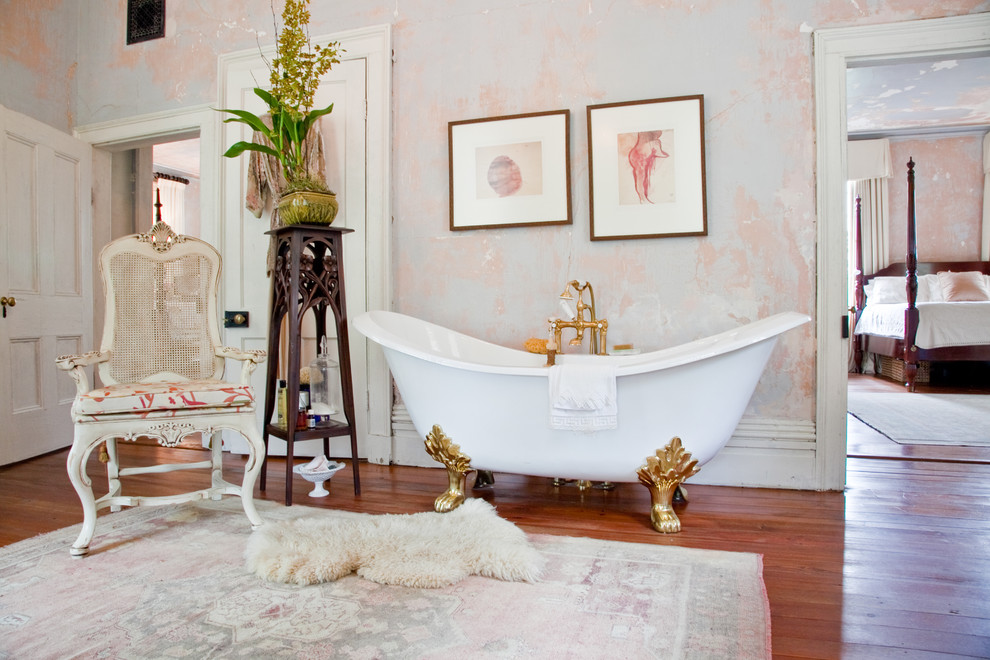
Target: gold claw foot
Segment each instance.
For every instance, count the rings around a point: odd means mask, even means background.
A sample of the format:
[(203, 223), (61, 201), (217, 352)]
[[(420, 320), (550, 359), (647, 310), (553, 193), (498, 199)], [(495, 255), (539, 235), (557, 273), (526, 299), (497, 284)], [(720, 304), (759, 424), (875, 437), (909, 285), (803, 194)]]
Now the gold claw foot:
[(465, 500), (466, 480), (466, 475), (470, 470), (470, 457), (462, 453), (459, 446), (453, 442), (443, 431), (439, 425), (434, 425), (431, 431), (426, 437), (425, 443), (427, 453), (435, 460), (441, 463), (446, 467), (448, 479), (448, 490), (435, 499), (434, 510), (441, 513), (450, 512), (458, 507)]
[(641, 466), (637, 472), (639, 479), (648, 489), (651, 495), (651, 521), (654, 528), (663, 534), (680, 532), (681, 524), (672, 507), (674, 493), (683, 481), (699, 471), (696, 460), (692, 459), (691, 454), (683, 448), (679, 437), (674, 437), (663, 449), (656, 452), (656, 456), (647, 457), (645, 465)]
[[(436, 498), (434, 505), (435, 511), (439, 513), (447, 513), (455, 509), (463, 503), (465, 497), (462, 491), (458, 491), (453, 488), (449, 488), (446, 492)], [(463, 482), (459, 488), (463, 489)]]

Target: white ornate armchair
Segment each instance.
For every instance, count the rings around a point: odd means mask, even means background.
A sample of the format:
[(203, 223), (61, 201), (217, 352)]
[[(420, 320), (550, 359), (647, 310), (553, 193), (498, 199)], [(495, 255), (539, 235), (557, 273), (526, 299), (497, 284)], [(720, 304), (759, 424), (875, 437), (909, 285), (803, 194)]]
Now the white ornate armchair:
[[(217, 290), (221, 265), (220, 255), (212, 246), (197, 238), (175, 234), (168, 225), (160, 221), (146, 234), (135, 234), (111, 242), (101, 252), (100, 265), (106, 298), (105, 324), (100, 350), (77, 356), (60, 356), (56, 363), (76, 381), (77, 391), (71, 411), (75, 435), (67, 461), (68, 475), (83, 505), (84, 519), (82, 529), (70, 552), (75, 556), (85, 555), (95, 531), (97, 512), (100, 508), (177, 503), (232, 494), (241, 496), (244, 511), (254, 528), (263, 523), (253, 503), (253, 490), (264, 456), (264, 446), (255, 416), (255, 396), (249, 380), (252, 372), (266, 357), (266, 351), (245, 351), (221, 346), (217, 310)], [(211, 438), (211, 459), (206, 461), (120, 468), (116, 441), (148, 436), (167, 447), (177, 446), (183, 438), (196, 432)], [(192, 468), (211, 469), (210, 486), (196, 491), (168, 496), (135, 496), (122, 494), (121, 477), (146, 473), (161, 473)], [(236, 430), (246, 438), (251, 449), (240, 487), (223, 480), (220, 429)], [(104, 441), (107, 449), (108, 493), (96, 500), (86, 468), (91, 452)], [(244, 361), (239, 384), (222, 381), (226, 357)], [(86, 367), (96, 364), (104, 386), (91, 390)]]

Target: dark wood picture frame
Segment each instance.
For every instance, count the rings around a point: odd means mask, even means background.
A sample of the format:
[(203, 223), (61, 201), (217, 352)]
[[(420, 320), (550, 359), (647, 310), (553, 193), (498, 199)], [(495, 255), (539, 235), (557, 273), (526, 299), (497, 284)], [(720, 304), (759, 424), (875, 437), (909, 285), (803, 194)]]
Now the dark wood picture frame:
[(703, 94), (587, 106), (588, 141), (590, 231), (591, 241), (707, 235), (704, 111)]
[(477, 229), (571, 224), (569, 110), (558, 110), (448, 122), (450, 231)]

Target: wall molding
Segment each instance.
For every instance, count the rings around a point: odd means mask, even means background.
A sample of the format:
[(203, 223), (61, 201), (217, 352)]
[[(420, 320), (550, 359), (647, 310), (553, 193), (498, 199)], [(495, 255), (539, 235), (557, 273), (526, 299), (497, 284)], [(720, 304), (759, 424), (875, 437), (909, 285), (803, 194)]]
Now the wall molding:
[(159, 137), (167, 137), (171, 140), (199, 136), (204, 124), (214, 124), (218, 116), (216, 112), (210, 105), (190, 106), (175, 110), (162, 111), (74, 127), (73, 133), (79, 139), (112, 151), (128, 149), (155, 143)]
[(425, 438), (420, 436), (416, 430), (407, 409), (402, 402), (393, 403), (391, 421), (392, 432), (391, 445), (387, 462), (399, 465), (408, 465), (420, 467), (444, 467), (427, 455), (424, 444)]
[(814, 422), (809, 420), (796, 420), (750, 417), (744, 417), (740, 422), (727, 445), (734, 447), (784, 447), (805, 449), (814, 447), (816, 440), (816, 427)]

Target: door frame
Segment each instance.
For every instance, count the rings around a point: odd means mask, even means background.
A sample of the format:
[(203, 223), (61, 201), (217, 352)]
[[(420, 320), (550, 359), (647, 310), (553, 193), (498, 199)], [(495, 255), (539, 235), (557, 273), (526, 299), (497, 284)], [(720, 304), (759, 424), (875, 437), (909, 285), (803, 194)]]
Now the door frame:
[(221, 224), (210, 219), (219, 217), (219, 199), (217, 188), (220, 169), (219, 163), (214, 154), (218, 148), (219, 124), (216, 111), (206, 104), (176, 110), (150, 114), (76, 127), (73, 134), (79, 139), (88, 142), (96, 149), (114, 152), (145, 146), (150, 143), (164, 142), (198, 136), (200, 140), (200, 176), (202, 216), (201, 239), (216, 245), (223, 234)]
[(817, 168), (817, 341), (816, 423), (817, 433), (817, 481), (822, 489), (836, 490), (844, 488), (846, 473), (846, 419), (848, 375), (847, 371), (848, 339), (841, 339), (839, 321), (847, 312), (847, 233), (845, 220), (846, 152), (847, 135), (846, 72), (848, 64), (875, 64), (941, 56), (958, 56), (990, 51), (990, 14), (971, 15), (842, 28), (821, 29), (814, 32), (814, 55)]
[[(345, 50), (341, 59), (367, 59), (367, 178), (366, 191), (367, 224), (366, 249), (368, 278), (366, 284), (369, 309), (391, 309), (391, 159), (391, 25), (383, 24), (329, 35), (326, 39), (338, 41)], [(221, 138), (223, 117), (211, 105), (201, 105), (76, 127), (74, 135), (97, 148), (113, 151), (125, 149), (160, 138), (177, 139), (199, 134), (201, 170), (202, 238), (214, 245), (224, 245), (224, 223), (214, 220), (221, 217), (223, 203), (221, 177), (223, 147)], [(355, 412), (367, 415), (368, 437), (364, 440), (368, 461), (388, 464), (391, 457), (391, 378), (381, 348), (369, 341), (365, 358), (368, 377), (368, 410)], [(218, 61), (218, 78), (217, 98), (221, 98), (222, 70), (222, 56)], [(223, 309), (223, 291), (219, 309)]]

